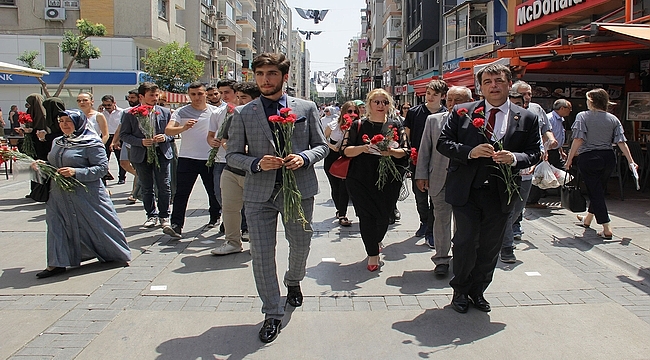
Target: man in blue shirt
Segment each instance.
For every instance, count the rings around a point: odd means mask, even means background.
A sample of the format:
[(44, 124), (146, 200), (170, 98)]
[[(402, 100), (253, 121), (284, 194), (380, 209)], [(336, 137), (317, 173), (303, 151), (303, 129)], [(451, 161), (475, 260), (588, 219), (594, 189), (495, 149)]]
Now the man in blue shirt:
[(565, 118), (572, 112), (572, 105), (567, 99), (559, 99), (554, 102), (552, 111), (546, 115), (552, 127), (552, 131), (557, 141), (557, 146), (549, 148), (547, 152), (548, 156), (548, 160), (550, 164), (559, 169), (563, 169), (566, 156), (562, 147), (565, 141), (565, 131), (564, 124)]

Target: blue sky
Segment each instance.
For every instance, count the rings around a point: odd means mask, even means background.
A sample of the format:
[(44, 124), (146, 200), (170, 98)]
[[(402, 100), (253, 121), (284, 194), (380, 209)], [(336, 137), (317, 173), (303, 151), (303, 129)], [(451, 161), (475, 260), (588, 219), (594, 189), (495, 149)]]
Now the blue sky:
[[(330, 0), (326, 1), (300, 0), (286, 0), (288, 6), (292, 8), (292, 22), (293, 30), (298, 29), (308, 31), (324, 31), (319, 35), (312, 35), (311, 40), (305, 42), (309, 50), (311, 59), (311, 71), (332, 71), (344, 66), (344, 59), (348, 54), (348, 44), (350, 39), (361, 34), (361, 9), (365, 7), (365, 0)], [(296, 12), (295, 7), (307, 9), (329, 10), (323, 21), (318, 24), (314, 24), (313, 20), (304, 20)], [(343, 77), (344, 71), (339, 71), (338, 76)], [(306, 36), (302, 35), (303, 41)]]

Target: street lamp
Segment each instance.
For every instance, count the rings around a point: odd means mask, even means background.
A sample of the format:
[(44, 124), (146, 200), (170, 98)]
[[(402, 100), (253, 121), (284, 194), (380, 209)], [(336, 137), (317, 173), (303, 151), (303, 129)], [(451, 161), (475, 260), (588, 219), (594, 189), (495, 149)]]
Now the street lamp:
[(392, 56), (391, 79), (391, 95), (395, 98), (396, 68), (396, 45), (402, 40), (401, 37), (387, 37), (387, 39), (392, 47)]

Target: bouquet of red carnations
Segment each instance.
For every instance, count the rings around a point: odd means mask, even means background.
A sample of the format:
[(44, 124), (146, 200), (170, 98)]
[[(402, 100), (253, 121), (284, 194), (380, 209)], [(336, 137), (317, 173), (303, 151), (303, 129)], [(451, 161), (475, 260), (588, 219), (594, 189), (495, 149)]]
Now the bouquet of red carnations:
[[(294, 172), (282, 166), (282, 176), (283, 182), (282, 186), (284, 205), (284, 210), (283, 217), (286, 224), (289, 220), (301, 222), (304, 229), (308, 223), (301, 204), (302, 196), (298, 188)], [(296, 120), (297, 118), (295, 114), (290, 114), (292, 108), (282, 108), (279, 115), (271, 115), (268, 120), (274, 124), (274, 136), (277, 144), (280, 144), (280, 136), (284, 141), (284, 147), (280, 149), (276, 149), (276, 156), (284, 158), (293, 152), (292, 147), (292, 137)]]
[[(379, 134), (375, 135), (370, 139), (366, 133), (362, 137), (363, 141), (372, 145), (377, 149), (373, 153), (380, 154), (398, 146), (399, 136), (397, 128), (390, 124), (386, 133), (384, 134)], [(392, 180), (402, 181), (401, 176), (394, 161), (390, 155), (382, 155), (379, 160), (378, 172), (379, 176), (376, 184), (379, 190), (382, 190), (384, 186), (388, 181), (389, 175), (392, 176)]]
[[(133, 115), (137, 118), (139, 127), (146, 139), (152, 139), (156, 134), (155, 124), (152, 122), (151, 115), (159, 115), (159, 111), (154, 111), (154, 107), (150, 105), (142, 104), (141, 105), (134, 107), (129, 110), (129, 113)], [(157, 168), (160, 168), (159, 160), (156, 151), (155, 146), (147, 146), (147, 163), (151, 164), (155, 164)]]
[(58, 168), (57, 168), (43, 161), (37, 161), (28, 155), (18, 151), (16, 147), (9, 148), (8, 146), (4, 145), (0, 147), (0, 164), (6, 161), (21, 161), (32, 164), (36, 164), (36, 171), (40, 178), (51, 178), (62, 190), (73, 192), (77, 186), (81, 186), (87, 191), (86, 186), (74, 177), (65, 177), (57, 172)]
[(18, 111), (18, 120), (20, 127), (24, 133), (23, 142), (21, 148), (22, 152), (27, 155), (32, 157), (36, 156), (35, 146), (31, 135), (27, 135), (32, 131), (24, 131), (27, 129), (31, 129), (33, 132), (33, 121), (32, 116), (24, 112)]

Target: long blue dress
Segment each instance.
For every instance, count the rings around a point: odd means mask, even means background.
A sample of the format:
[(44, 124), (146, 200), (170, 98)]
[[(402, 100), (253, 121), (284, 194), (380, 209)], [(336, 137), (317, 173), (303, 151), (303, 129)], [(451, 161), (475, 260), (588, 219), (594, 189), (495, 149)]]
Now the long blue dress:
[(75, 169), (75, 178), (86, 185), (88, 192), (82, 187), (78, 187), (72, 192), (64, 191), (51, 180), (50, 195), (46, 207), (47, 239), (47, 258), (48, 266), (58, 267), (77, 266), (83, 261), (95, 258), (102, 262), (113, 261), (126, 262), (131, 260), (131, 253), (122, 227), (108, 193), (100, 179), (108, 172), (108, 161), (105, 150), (100, 141), (88, 146), (61, 146), (61, 142), (55, 140), (48, 156), (49, 163), (57, 167), (71, 167)]

